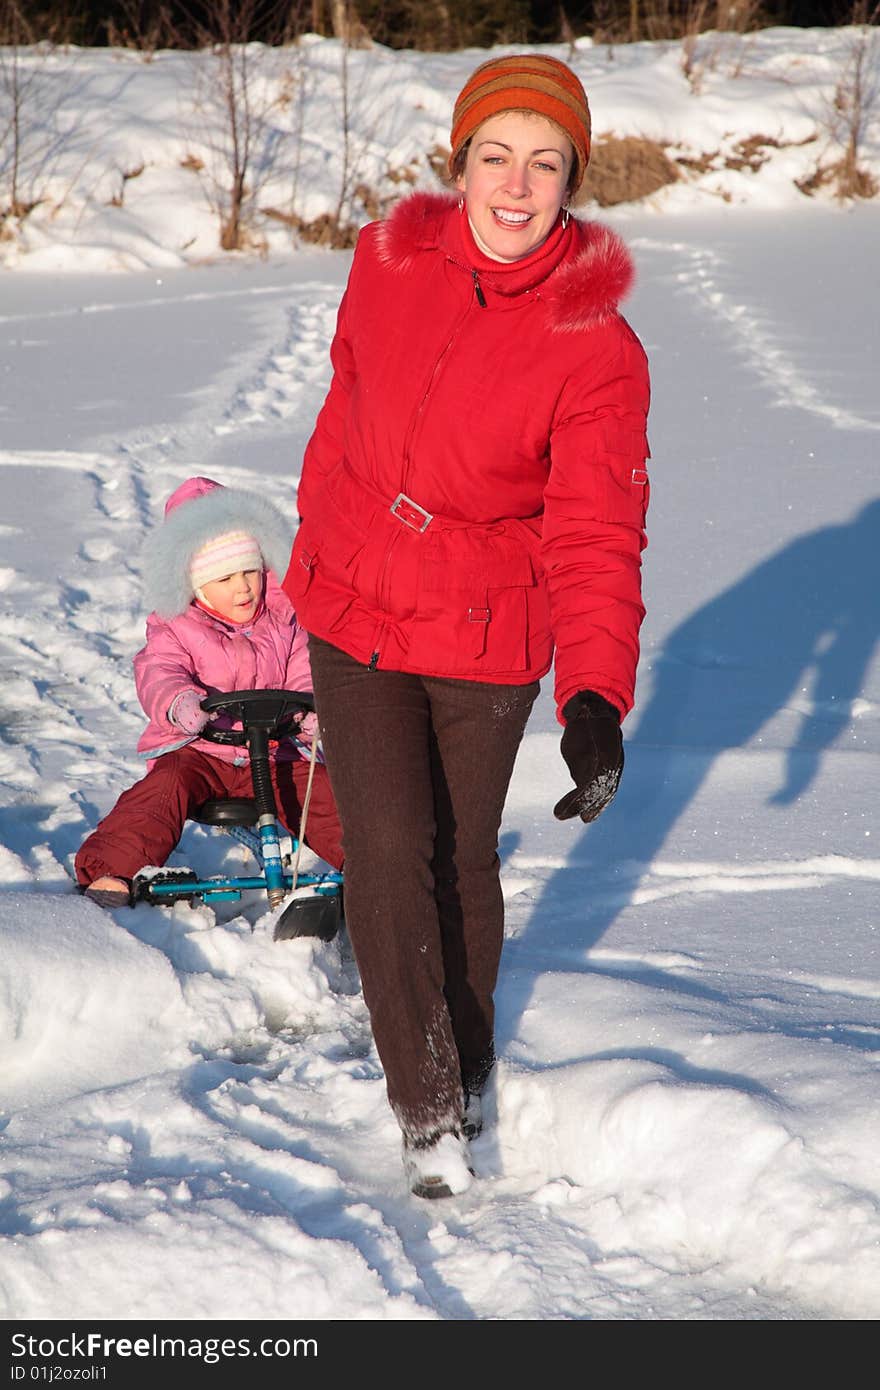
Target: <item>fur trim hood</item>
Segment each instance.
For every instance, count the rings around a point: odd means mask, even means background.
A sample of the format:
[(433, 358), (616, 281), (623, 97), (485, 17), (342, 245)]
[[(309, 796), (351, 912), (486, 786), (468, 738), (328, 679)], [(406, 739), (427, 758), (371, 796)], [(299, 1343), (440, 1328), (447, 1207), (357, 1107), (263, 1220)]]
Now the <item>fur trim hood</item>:
[(190, 563), (196, 552), (212, 539), (230, 530), (247, 530), (257, 539), (266, 567), (280, 579), (286, 572), (292, 544), (292, 530), (277, 508), (261, 497), (244, 489), (227, 487), (204, 478), (190, 478), (166, 502), (164, 521), (149, 534), (142, 551), (142, 569), (146, 609), (165, 618), (172, 618), (186, 611), (193, 597), (189, 574)]
[(517, 295), (529, 291), (546, 303), (554, 332), (579, 332), (613, 316), (634, 285), (635, 271), (631, 256), (621, 238), (603, 224), (571, 218), (567, 228), (557, 226), (547, 243), (522, 261), (509, 264), (494, 263), (477, 252), (455, 197), (419, 192), (399, 202), (385, 221), (375, 225), (376, 251), (381, 264), (401, 275), (409, 272), (419, 254), (439, 249), (454, 261), (464, 258), (469, 268), (477, 268), (481, 282), (500, 295)]

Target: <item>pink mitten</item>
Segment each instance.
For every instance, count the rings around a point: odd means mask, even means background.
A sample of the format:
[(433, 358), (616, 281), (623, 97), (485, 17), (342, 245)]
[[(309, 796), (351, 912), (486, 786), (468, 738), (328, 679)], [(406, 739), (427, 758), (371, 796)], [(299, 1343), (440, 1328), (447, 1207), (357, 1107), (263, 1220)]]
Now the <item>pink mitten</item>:
[(302, 719), (297, 721), (298, 725), (296, 736), (298, 740), (311, 744), (319, 731), (317, 715), (314, 711), (310, 711), (302, 716)]
[(175, 697), (169, 710), (169, 720), (186, 734), (195, 735), (201, 731), (209, 720), (210, 715), (201, 708), (201, 701), (204, 697), (203, 693), (190, 688), (185, 690)]

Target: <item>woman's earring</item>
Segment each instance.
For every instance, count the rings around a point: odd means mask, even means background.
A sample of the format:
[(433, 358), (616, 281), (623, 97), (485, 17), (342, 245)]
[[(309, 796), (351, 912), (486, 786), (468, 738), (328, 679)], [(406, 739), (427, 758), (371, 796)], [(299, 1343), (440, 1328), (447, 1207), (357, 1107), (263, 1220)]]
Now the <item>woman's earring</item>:
[(458, 200), (458, 209), (459, 213), (462, 213), (464, 209), (464, 197), (460, 196)]
[(570, 214), (570, 210), (568, 205), (563, 205), (562, 210), (562, 228), (565, 229), (568, 225)]

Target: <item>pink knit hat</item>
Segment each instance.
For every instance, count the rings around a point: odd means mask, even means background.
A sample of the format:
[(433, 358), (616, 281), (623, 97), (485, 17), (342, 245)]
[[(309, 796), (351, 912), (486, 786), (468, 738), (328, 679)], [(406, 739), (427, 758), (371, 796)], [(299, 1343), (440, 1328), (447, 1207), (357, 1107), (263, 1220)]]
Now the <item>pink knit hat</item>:
[(204, 584), (243, 571), (262, 571), (264, 563), (258, 542), (250, 533), (240, 530), (226, 532), (212, 539), (195, 553), (190, 563), (190, 579), (194, 590), (200, 589)]

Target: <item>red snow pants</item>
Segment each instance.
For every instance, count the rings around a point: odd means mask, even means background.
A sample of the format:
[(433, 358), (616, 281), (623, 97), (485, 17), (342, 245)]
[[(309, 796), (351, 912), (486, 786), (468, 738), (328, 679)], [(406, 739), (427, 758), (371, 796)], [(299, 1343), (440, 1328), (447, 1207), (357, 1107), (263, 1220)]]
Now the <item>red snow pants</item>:
[(494, 992), (502, 949), (504, 913), (497, 848), (500, 823), (517, 751), (539, 686), (493, 684), (369, 669), (325, 642), (310, 636), (310, 660), (324, 752), (343, 827), (346, 924), (357, 962), (377, 1050), (384, 1069), (388, 1099), (407, 1140), (420, 1140), (460, 1127), (464, 1089), (480, 1092), (494, 1064)]
[[(250, 765), (237, 766), (188, 747), (160, 756), (142, 779), (121, 795), (116, 804), (81, 846), (74, 863), (78, 882), (85, 887), (99, 877), (108, 876), (130, 880), (145, 866), (162, 866), (179, 842), (186, 821), (207, 799), (252, 797)], [(341, 829), (325, 765), (316, 764), (307, 821), (306, 844), (336, 870), (342, 867)], [(297, 835), (309, 769), (306, 759), (286, 762), (270, 761), (271, 773), (280, 820), (291, 834)]]

